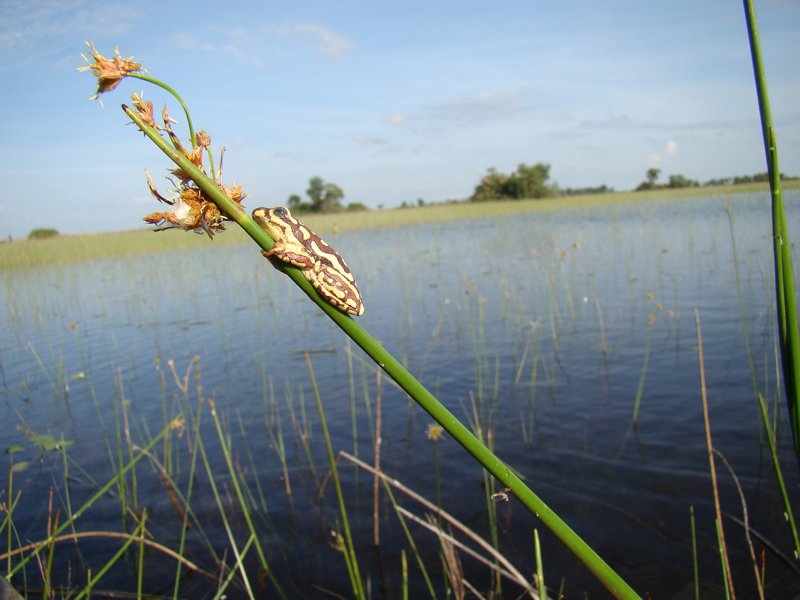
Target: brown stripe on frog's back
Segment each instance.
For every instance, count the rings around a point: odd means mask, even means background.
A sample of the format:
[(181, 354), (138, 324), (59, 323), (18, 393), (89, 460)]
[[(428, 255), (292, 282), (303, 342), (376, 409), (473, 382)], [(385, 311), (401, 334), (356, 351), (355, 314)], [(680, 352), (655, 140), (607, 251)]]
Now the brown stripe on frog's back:
[(354, 278), (348, 266), (340, 255), (329, 245), (325, 242), (317, 235), (307, 244), (314, 253), (318, 256), (320, 260), (325, 262), (340, 271), (346, 276), (351, 283), (354, 283)]

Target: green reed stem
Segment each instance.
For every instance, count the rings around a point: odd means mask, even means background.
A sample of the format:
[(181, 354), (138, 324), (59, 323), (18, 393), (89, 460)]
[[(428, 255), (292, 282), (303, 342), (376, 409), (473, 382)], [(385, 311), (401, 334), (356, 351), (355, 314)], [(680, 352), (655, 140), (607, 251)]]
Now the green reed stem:
[[(641, 598), (638, 594), (581, 538), (501, 460), (490, 450), (354, 319), (331, 306), (316, 291), (297, 268), (286, 266), (285, 272), (303, 292), (412, 398), (440, 424), (452, 437), (521, 502), (524, 507), (555, 534), (615, 597), (627, 599)], [(274, 243), (264, 230), (237, 204), (231, 201), (218, 185), (159, 135), (158, 131), (144, 123), (136, 111), (124, 105), (123, 110), (147, 137), (188, 175), (196, 184), (227, 216), (240, 225), (251, 238), (264, 250), (269, 250)]]
[(638, 415), (642, 396), (644, 388), (647, 370), (652, 347), (654, 325), (655, 319), (653, 314), (648, 319), (648, 328), (646, 345), (644, 358), (636, 393), (633, 413), (632, 418), (632, 425), (635, 426), (638, 421)]
[(147, 512), (146, 508), (143, 512), (140, 526), (139, 547), (137, 566), (137, 598), (142, 598), (143, 570), (144, 572), (144, 552), (145, 546), (144, 542), (145, 532), (145, 525), (147, 517)]
[[(230, 545), (240, 567), (238, 571), (240, 573), (242, 581), (248, 592), (251, 592), (247, 573), (239, 560), (242, 553), (238, 549), (229, 518), (227, 508), (227, 503), (222, 500), (219, 490), (214, 478), (214, 473), (208, 458), (202, 438), (198, 438), (198, 447), (200, 451), (200, 455), (208, 478), (208, 482), (221, 518)], [(259, 550), (259, 559), (265, 572), (276, 585), (276, 588), (283, 599), (285, 596), (275, 580), (271, 569), (268, 569), (267, 562), (263, 551)], [(223, 441), (223, 453), (227, 450)], [(251, 535), (256, 534), (251, 527)], [(236, 477), (235, 473), (232, 473), (232, 478)]]
[(359, 570), (357, 558), (350, 528), (335, 456), (329, 432), (321, 398), (312, 366), (309, 353), (305, 351), (305, 357), (314, 395), (317, 404), (323, 435), (326, 445), (332, 477), (337, 496), (344, 534), (344, 543), (342, 548), (355, 597), (362, 600), (367, 598)]
[[(42, 597), (46, 598), (50, 597), (51, 591), (51, 584), (52, 568), (55, 551), (55, 541), (51, 538), (49, 544), (43, 578), (43, 592)], [(57, 514), (54, 525), (57, 525)], [(51, 494), (51, 502), (52, 500), (52, 492)]]
[(163, 89), (175, 98), (183, 110), (186, 120), (189, 133), (189, 138), (193, 147), (196, 145), (196, 138), (190, 114), (188, 108), (179, 93), (173, 88), (164, 82), (153, 77), (142, 73), (131, 72), (127, 75), (132, 78), (136, 78), (145, 81)]
[(754, 73), (770, 185), (772, 206), (773, 252), (783, 378), (793, 436), (796, 458), (800, 463), (800, 331), (798, 327), (798, 320), (790, 239), (785, 214), (781, 188), (777, 143), (773, 125), (754, 6), (752, 0), (743, 0)]
[[(403, 514), (399, 509), (399, 505), (392, 491), (391, 487), (385, 478), (381, 478), (384, 490), (391, 504), (394, 509), (410, 547), (414, 555), (418, 566), (421, 572), (429, 593), (432, 600), (437, 600), (437, 596), (423, 559), (417, 547), (415, 539), (410, 530)], [(407, 565), (405, 565), (405, 574), (407, 577)], [(405, 552), (403, 549), (403, 554), (405, 557)]]
[(539, 537), (537, 529), (534, 529), (534, 542), (537, 583), (537, 588), (540, 600), (547, 600), (547, 590), (544, 579), (543, 565), (541, 549)]
[(700, 600), (699, 589), (699, 575), (697, 549), (696, 526), (694, 508), (693, 504), (690, 507), (690, 524), (691, 530), (692, 552), (693, 576), (693, 582), (694, 596), (695, 600)]
[[(258, 473), (255, 462), (249, 443), (246, 442), (246, 433), (243, 420), (241, 416), (241, 412), (237, 409), (236, 413), (241, 439), (245, 440), (244, 447), (252, 473)], [(259, 477), (255, 477), (255, 484), (261, 509), (266, 516), (267, 510), (266, 497), (261, 486)], [(256, 506), (255, 500), (252, 505)]]
[(278, 587), (278, 584), (274, 577), (273, 569), (270, 568), (264, 551), (260, 542), (248, 508), (248, 504), (243, 494), (237, 473), (234, 468), (233, 461), (231, 454), (231, 449), (221, 426), (217, 413), (215, 404), (213, 400), (208, 399), (210, 410), (223, 454), (238, 501), (251, 535), (255, 537), (254, 542), (261, 566), (265, 573), (269, 576), (271, 581)]
[[(18, 502), (21, 491), (17, 492), (17, 496), (15, 499), (13, 485), (14, 471), (13, 454), (11, 454), (9, 459), (8, 476), (8, 486), (6, 498), (6, 514), (0, 527), (0, 532), (6, 527), (7, 546), (9, 552), (12, 548), (13, 512)], [(7, 559), (6, 571), (10, 572), (12, 563), (10, 553)]]
[(731, 600), (731, 595), (732, 589), (730, 572), (727, 567), (726, 549), (721, 527), (721, 521), (715, 517), (715, 526), (722, 573), (723, 585), (726, 600)]
[(117, 552), (95, 575), (91, 576), (86, 586), (75, 598), (75, 600), (81, 600), (86, 597), (91, 597), (91, 589), (120, 558), (125, 554), (132, 543), (143, 535), (145, 522), (143, 519), (131, 535)]
[(403, 600), (408, 600), (408, 572), (407, 559), (406, 555), (405, 550), (401, 550), (401, 563), (402, 585), (402, 596)]
[(255, 534), (252, 534), (237, 557), (235, 565), (231, 568), (229, 573), (217, 590), (212, 600), (221, 600), (227, 597), (225, 591), (233, 580), (236, 575), (243, 567), (242, 560), (247, 553), (255, 538)]
[(766, 404), (762, 395), (758, 394), (758, 399), (761, 410), (762, 419), (769, 446), (778, 485), (784, 505), (785, 511), (785, 516), (792, 534), (795, 547), (794, 554), (796, 559), (800, 559), (800, 538), (794, 517), (787, 489), (782, 475), (782, 471), (779, 463), (773, 430), (770, 424)]

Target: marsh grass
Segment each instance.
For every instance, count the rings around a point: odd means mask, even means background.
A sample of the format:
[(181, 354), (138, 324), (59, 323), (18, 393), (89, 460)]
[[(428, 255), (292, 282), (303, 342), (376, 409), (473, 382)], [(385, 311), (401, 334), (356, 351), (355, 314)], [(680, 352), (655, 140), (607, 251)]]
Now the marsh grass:
[[(530, 582), (512, 563), (509, 558), (500, 553), (497, 548), (472, 529), (443, 509), (388, 474), (374, 469), (361, 460), (342, 450), (340, 456), (363, 470), (367, 471), (380, 478), (393, 507), (401, 523), (406, 526), (407, 521), (415, 522), (441, 539), (446, 538), (448, 543), (460, 549), (489, 569), (493, 574), (511, 581), (520, 587), (526, 595), (536, 598), (536, 593)], [(431, 518), (426, 520), (403, 506), (391, 490), (395, 489), (421, 506)], [(454, 529), (465, 536), (470, 543), (477, 546), (477, 550), (458, 540), (454, 536), (443, 531), (444, 526)], [(429, 591), (433, 599), (437, 597), (432, 587), (429, 584)], [(420, 568), (427, 574), (424, 563), (420, 562)], [(477, 597), (483, 597), (480, 593), (474, 592)], [(412, 548), (416, 552), (416, 545), (412, 543)], [(491, 590), (488, 595), (493, 596)], [(495, 587), (494, 592), (499, 590)]]
[(758, 102), (758, 108), (761, 125), (766, 163), (768, 171), (772, 212), (773, 262), (777, 304), (783, 379), (797, 461), (800, 465), (800, 321), (795, 290), (792, 248), (783, 197), (783, 185), (781, 181), (776, 133), (773, 123), (767, 85), (767, 80), (753, 0), (744, 0), (744, 10)]
[[(150, 450), (166, 435), (170, 428), (168, 424), (164, 429), (145, 446), (144, 451), (133, 457), (131, 461), (121, 467), (119, 471), (104, 485), (89, 498), (77, 511), (68, 513), (65, 518), (61, 519), (57, 511), (55, 518), (51, 502), (46, 525), (46, 536), (42, 541), (15, 551), (9, 543), (5, 557), (9, 562), (12, 556), (25, 553), (18, 563), (9, 569), (8, 576), (10, 577), (24, 568), (29, 561), (35, 559), (42, 565), (39, 554), (46, 549), (46, 559), (44, 566), (40, 566), (41, 576), (45, 588), (50, 588), (50, 568), (52, 568), (55, 544), (56, 540), (63, 539), (62, 534), (75, 523), (75, 521), (92, 509), (97, 502), (112, 488), (119, 485), (119, 480), (124, 478), (146, 454)], [(87, 573), (87, 583), (82, 594), (89, 592), (101, 576), (106, 573), (111, 566), (118, 561), (128, 547), (135, 540), (136, 534), (128, 538), (121, 549), (95, 574)], [(9, 513), (8, 519), (3, 524), (7, 527), (13, 527), (13, 522)], [(136, 528), (143, 527), (144, 520)]]
[[(413, 208), (304, 216), (303, 220), (317, 232), (327, 234), (377, 228), (393, 227), (536, 212), (548, 213), (573, 208), (603, 208), (608, 206), (634, 204), (642, 201), (679, 199), (696, 196), (743, 194), (768, 191), (766, 184), (744, 184), (735, 186), (721, 186), (638, 192), (627, 192), (537, 200), (525, 200), (510, 202), (463, 203), (434, 205)], [(99, 233), (65, 236), (44, 240), (22, 241), (0, 244), (0, 271), (23, 269), (46, 265), (56, 266), (68, 263), (102, 259), (119, 259), (144, 254), (167, 254), (193, 249), (206, 248), (209, 240), (203, 235), (178, 235), (145, 229), (110, 233)], [(214, 246), (247, 243), (249, 238), (238, 228), (232, 225), (214, 239)], [(800, 182), (784, 182), (784, 189), (799, 189)], [(249, 203), (256, 206), (264, 203), (252, 198)]]
[(778, 455), (778, 450), (776, 445), (775, 436), (768, 414), (766, 403), (762, 395), (758, 394), (758, 399), (765, 435), (768, 443), (770, 454), (774, 469), (776, 480), (784, 506), (786, 521), (794, 543), (794, 557), (796, 561), (800, 561), (800, 537), (794, 516), (794, 512), (784, 480), (783, 474)]
[(343, 554), (354, 596), (361, 600), (367, 597), (363, 581), (361, 577), (358, 558), (352, 535), (336, 460), (325, 415), (323, 404), (312, 366), (310, 355), (306, 350), (305, 358), (312, 387), (317, 405), (323, 435), (325, 442), (330, 470), (338, 502), (342, 533), (338, 533), (338, 526), (335, 531), (336, 548)]

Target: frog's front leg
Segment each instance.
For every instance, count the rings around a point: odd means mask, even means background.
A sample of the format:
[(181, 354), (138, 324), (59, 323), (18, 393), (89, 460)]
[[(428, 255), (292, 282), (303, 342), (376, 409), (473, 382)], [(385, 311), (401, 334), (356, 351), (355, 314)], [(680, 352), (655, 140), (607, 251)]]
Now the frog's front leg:
[(313, 258), (306, 253), (301, 253), (294, 251), (288, 247), (283, 240), (278, 240), (269, 251), (262, 251), (262, 255), (269, 260), (276, 268), (281, 269), (281, 264), (276, 264), (275, 259), (281, 262), (289, 264), (304, 270), (313, 269), (315, 264)]

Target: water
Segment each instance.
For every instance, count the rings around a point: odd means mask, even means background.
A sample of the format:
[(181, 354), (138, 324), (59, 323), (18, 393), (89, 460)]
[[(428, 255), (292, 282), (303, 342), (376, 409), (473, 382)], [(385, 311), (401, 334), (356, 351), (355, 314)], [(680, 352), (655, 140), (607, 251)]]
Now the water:
[[(793, 549), (762, 437), (756, 391), (763, 394), (777, 415), (781, 459), (791, 498), (800, 497), (800, 481), (776, 376), (775, 324), (768, 200), (761, 196), (734, 196), (729, 220), (725, 198), (696, 198), (603, 208), (585, 208), (328, 236), (356, 273), (367, 311), (360, 321), (459, 417), (490, 431), (495, 450), (568, 523), (638, 591), (660, 597), (690, 597), (692, 573), (689, 509), (696, 513), (703, 597), (722, 597), (700, 391), (695, 309), (701, 319), (713, 443), (734, 468), (746, 500), (751, 527), (789, 557)], [(254, 519), (278, 582), (290, 596), (351, 595), (343, 559), (330, 545), (339, 510), (330, 483), (325, 487), (326, 455), (303, 350), (309, 352), (336, 450), (346, 450), (372, 462), (376, 372), (328, 320), (250, 246), (209, 247), (204, 250), (2, 274), (5, 310), (0, 325), (3, 423), (0, 447), (23, 446), (13, 461), (30, 461), (30, 467), (14, 475), (14, 488), (24, 495), (13, 516), (20, 540), (44, 539), (49, 490), (56, 489), (55, 503), (65, 502), (64, 453), (39, 449), (30, 436), (44, 433), (75, 442), (67, 448), (70, 501), (74, 511), (112, 476), (124, 400), (133, 440), (142, 446), (178, 413), (197, 409), (197, 385), (202, 384), (201, 436), (239, 548), (250, 535), (238, 506), (207, 405), (213, 399), (256, 504)], [(434, 443), (425, 437), (430, 418), (383, 378), (381, 466), (387, 473), (431, 499), (490, 540), (483, 472), (451, 438)], [(363, 575), (369, 579), (373, 597), (400, 597), (400, 548), (410, 549), (390, 503), (381, 497), (381, 552), (372, 548), (372, 477), (340, 464), (346, 499)], [(547, 584), (557, 588), (563, 577), (568, 597), (605, 595), (587, 571), (514, 500), (496, 505), (499, 547), (525, 574), (533, 571), (533, 528), (540, 528)], [(157, 472), (144, 463), (137, 470), (140, 504), (147, 507), (149, 526), (159, 543), (178, 548), (181, 521)], [(736, 591), (752, 596), (755, 584), (741, 527), (731, 519), (742, 515), (737, 489), (723, 465), (717, 466)], [(82, 583), (87, 565), (96, 572), (119, 546), (115, 541), (81, 542), (82, 563), (72, 544), (62, 543), (55, 555), (56, 580)], [(230, 546), (208, 478), (201, 465), (190, 504), (218, 556)], [(120, 501), (108, 496), (83, 516), (78, 530), (121, 530)], [(767, 589), (773, 598), (789, 597), (800, 581), (771, 550), (767, 550)], [(145, 590), (171, 595), (175, 564), (154, 551), (147, 556)], [(413, 525), (414, 539), (441, 595), (443, 583), (434, 536)], [(173, 437), (172, 461), (177, 484), (186, 494), (193, 436)], [(219, 571), (196, 527), (188, 535), (186, 556), (208, 571)], [(135, 559), (115, 567), (101, 583), (107, 589), (135, 589)], [(196, 575), (181, 582), (181, 597), (212, 597), (215, 583)], [(274, 596), (274, 587), (261, 578), (254, 550), (244, 560), (256, 592)], [(466, 577), (482, 591), (491, 585), (486, 569), (462, 555)], [(190, 401), (184, 404), (166, 361), (182, 376), (196, 355), (199, 367), (188, 377)], [(408, 555), (412, 598), (428, 595), (413, 555)], [(800, 231), (800, 194), (786, 194), (791, 232)], [(278, 448), (282, 436), (292, 493), (287, 495)], [(638, 386), (643, 385), (637, 424), (631, 427)], [(311, 431), (308, 449), (302, 444), (303, 413)], [(506, 597), (517, 597), (516, 587), (505, 583)], [(418, 506), (404, 498), (400, 503), (422, 514)]]

